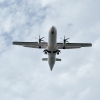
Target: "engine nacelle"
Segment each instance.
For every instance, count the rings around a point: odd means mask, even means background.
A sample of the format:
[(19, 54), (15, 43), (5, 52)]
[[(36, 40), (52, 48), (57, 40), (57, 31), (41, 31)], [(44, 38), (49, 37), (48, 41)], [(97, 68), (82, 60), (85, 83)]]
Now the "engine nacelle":
[(41, 46), (38, 47), (41, 48)]
[(65, 46), (63, 46), (63, 49), (65, 49)]

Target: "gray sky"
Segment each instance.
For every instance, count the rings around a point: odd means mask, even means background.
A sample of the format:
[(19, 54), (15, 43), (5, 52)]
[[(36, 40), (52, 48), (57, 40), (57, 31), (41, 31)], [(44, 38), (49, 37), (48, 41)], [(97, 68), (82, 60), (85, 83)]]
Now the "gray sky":
[[(100, 0), (9, 0), (0, 0), (0, 100), (100, 100), (100, 43)], [(57, 41), (60, 42), (60, 37), (66, 36), (66, 38), (70, 38), (69, 42), (90, 43), (94, 45), (90, 48), (85, 48), (69, 50), (62, 50), (60, 55), (56, 58), (61, 58), (63, 62), (56, 62), (52, 72), (51, 72), (49, 67), (48, 62), (42, 62), (42, 58), (48, 56), (43, 54), (43, 50), (34, 49), (30, 48), (25, 48), (18, 46), (13, 46), (11, 41), (32, 41), (36, 42), (35, 36), (36, 38), (39, 35), (44, 36), (46, 42), (48, 39), (48, 32), (51, 26), (56, 26), (58, 34)]]

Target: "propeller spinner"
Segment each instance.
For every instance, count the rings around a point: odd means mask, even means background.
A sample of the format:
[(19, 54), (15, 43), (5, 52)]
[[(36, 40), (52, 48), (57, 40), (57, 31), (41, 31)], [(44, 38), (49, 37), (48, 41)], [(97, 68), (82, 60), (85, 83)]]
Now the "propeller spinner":
[(60, 38), (62, 39), (64, 44), (67, 42), (68, 43), (70, 42), (66, 41), (71, 38), (67, 38), (67, 40), (64, 35), (64, 39)]
[(40, 43), (45, 40), (42, 39), (46, 37), (44, 37), (40, 38), (40, 34), (39, 37), (39, 38), (34, 37), (37, 39), (38, 39), (39, 43)]
[(40, 34), (39, 37), (39, 38), (34, 37), (37, 39), (38, 39), (39, 48), (41, 48), (41, 43), (42, 41), (45, 42), (43, 39), (45, 37), (40, 38)]
[(65, 49), (66, 45), (66, 43), (70, 43), (68, 41), (68, 39), (71, 39), (69, 38), (66, 39), (64, 35), (64, 39), (60, 38), (63, 40), (63, 49)]

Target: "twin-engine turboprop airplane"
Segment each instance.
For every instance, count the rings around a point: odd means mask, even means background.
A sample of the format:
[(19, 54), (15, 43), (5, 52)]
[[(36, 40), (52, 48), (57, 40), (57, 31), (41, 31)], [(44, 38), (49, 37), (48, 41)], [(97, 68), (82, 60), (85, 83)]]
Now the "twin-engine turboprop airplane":
[(48, 54), (48, 58), (42, 58), (43, 61), (48, 61), (51, 71), (52, 71), (53, 67), (55, 63), (55, 61), (61, 61), (61, 59), (57, 58), (56, 59), (56, 54), (59, 55), (60, 51), (59, 49), (72, 49), (84, 47), (90, 47), (93, 45), (90, 43), (69, 43), (67, 40), (70, 38), (65, 39), (65, 37), (64, 35), (63, 43), (57, 43), (57, 31), (55, 27), (53, 26), (52, 26), (49, 31), (48, 43), (46, 42), (44, 42), (43, 38), (45, 37), (40, 38), (40, 35), (39, 38), (39, 42), (15, 42), (14, 40), (13, 45), (20, 45), (24, 47), (37, 48), (41, 49), (45, 49), (43, 52), (46, 54)]

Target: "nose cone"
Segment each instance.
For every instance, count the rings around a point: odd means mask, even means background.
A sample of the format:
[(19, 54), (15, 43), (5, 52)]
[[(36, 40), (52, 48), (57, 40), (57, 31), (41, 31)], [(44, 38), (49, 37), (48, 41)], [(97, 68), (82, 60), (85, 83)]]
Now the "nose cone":
[(52, 25), (51, 30), (54, 30), (56, 28), (53, 26)]
[(56, 29), (53, 25), (50, 30), (52, 34), (53, 33), (56, 33)]

